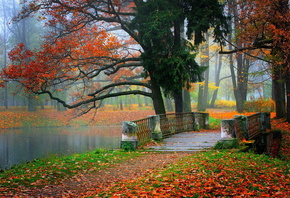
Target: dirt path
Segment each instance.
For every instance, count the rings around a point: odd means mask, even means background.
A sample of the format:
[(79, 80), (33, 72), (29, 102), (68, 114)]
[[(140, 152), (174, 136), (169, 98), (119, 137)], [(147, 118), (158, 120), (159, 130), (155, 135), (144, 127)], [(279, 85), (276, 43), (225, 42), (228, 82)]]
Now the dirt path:
[(152, 153), (126, 161), (109, 168), (98, 171), (94, 173), (87, 174), (81, 173), (69, 179), (62, 181), (60, 185), (55, 185), (47, 186), (41, 189), (26, 189), (20, 192), (13, 196), (5, 196), (8, 197), (73, 197), (82, 197), (92, 195), (96, 193), (93, 193), (100, 190), (102, 191), (120, 181), (129, 179), (139, 177), (148, 173), (176, 162), (181, 158), (182, 158), (191, 154), (179, 152), (177, 153)]

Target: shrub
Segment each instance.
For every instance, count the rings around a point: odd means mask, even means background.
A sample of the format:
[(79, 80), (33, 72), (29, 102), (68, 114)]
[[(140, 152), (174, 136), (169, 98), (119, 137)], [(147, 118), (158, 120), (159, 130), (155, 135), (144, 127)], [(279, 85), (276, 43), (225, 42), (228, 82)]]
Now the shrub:
[(214, 147), (214, 149), (220, 150), (223, 149), (230, 149), (239, 148), (239, 146), (238, 139), (234, 138), (230, 139), (228, 139), (220, 140), (219, 143), (218, 141)]
[(274, 110), (274, 101), (270, 99), (257, 98), (259, 99), (255, 100), (252, 100), (245, 102), (245, 111), (250, 112), (273, 112)]
[(130, 142), (127, 142), (123, 143), (121, 147), (123, 150), (127, 152), (128, 151), (135, 151), (135, 149), (134, 145)]

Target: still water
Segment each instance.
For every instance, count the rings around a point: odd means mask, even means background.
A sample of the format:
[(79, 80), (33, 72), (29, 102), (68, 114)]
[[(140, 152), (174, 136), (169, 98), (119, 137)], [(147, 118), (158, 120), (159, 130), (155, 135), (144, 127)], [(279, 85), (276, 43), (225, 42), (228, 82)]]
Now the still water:
[(94, 126), (92, 127), (58, 127), (36, 128), (31, 128), (0, 130), (0, 169), (5, 169), (9, 168), (13, 165), (23, 163), (48, 156), (52, 154), (57, 154), (61, 155), (65, 154), (80, 153), (93, 150), (97, 148), (114, 149), (121, 147), (120, 146), (122, 126)]

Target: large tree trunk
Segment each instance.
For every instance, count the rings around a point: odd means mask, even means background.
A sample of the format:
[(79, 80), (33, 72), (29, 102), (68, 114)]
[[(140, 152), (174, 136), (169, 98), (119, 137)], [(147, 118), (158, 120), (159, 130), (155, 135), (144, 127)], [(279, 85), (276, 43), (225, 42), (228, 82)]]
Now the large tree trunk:
[(190, 92), (187, 90), (183, 90), (183, 112), (190, 112), (192, 111), (191, 106), (191, 101)]
[(244, 111), (244, 107), (247, 97), (248, 78), (249, 62), (247, 59), (245, 59), (244, 55), (240, 54), (238, 54), (237, 57), (237, 93), (238, 98), (236, 98), (237, 106), (237, 111), (241, 113), (242, 112)]
[(183, 98), (182, 91), (176, 91), (174, 94), (175, 109), (175, 113), (182, 113), (183, 111)]
[(166, 113), (164, 103), (162, 96), (161, 90), (159, 86), (156, 83), (152, 74), (151, 76), (150, 74), (151, 82), (152, 97), (154, 109), (156, 114), (164, 114)]
[[(206, 110), (208, 103), (208, 95), (209, 77), (209, 68), (208, 69), (203, 73), (204, 83), (204, 84), (199, 86), (198, 100), (198, 104), (197, 109), (199, 111), (206, 111)], [(209, 43), (209, 35), (207, 32), (206, 40), (207, 42), (201, 50), (201, 54), (205, 56), (205, 58), (201, 58), (201, 66), (207, 66), (209, 67), (209, 46), (208, 41)]]
[[(181, 41), (182, 33), (184, 29), (184, 24), (182, 19), (181, 18), (174, 20), (174, 49), (179, 50), (181, 47)], [(183, 111), (183, 99), (182, 88), (181, 86), (180, 90), (175, 90), (174, 93), (173, 97), (174, 97), (175, 108), (175, 112), (178, 113), (184, 112)]]
[(273, 89), (273, 98), (275, 102), (276, 110), (276, 117), (279, 118), (283, 118), (286, 116), (286, 112), (285, 105), (286, 104), (285, 97), (285, 82), (282, 76), (282, 70), (278, 68), (274, 68), (273, 73), (273, 79), (272, 83)]

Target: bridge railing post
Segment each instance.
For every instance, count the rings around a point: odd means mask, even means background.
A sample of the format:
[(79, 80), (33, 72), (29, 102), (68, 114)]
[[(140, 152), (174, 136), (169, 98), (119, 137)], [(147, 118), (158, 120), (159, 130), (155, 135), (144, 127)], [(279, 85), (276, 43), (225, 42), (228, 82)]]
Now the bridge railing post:
[(233, 138), (235, 137), (236, 129), (235, 124), (236, 120), (234, 119), (229, 119), (225, 120), (222, 120), (221, 125), (221, 138)]
[(153, 116), (148, 116), (149, 118), (149, 127), (152, 135), (152, 139), (155, 140), (161, 140), (162, 138), (162, 133), (160, 125), (160, 117), (159, 115), (155, 115)]
[(270, 113), (268, 112), (261, 112), (261, 127), (263, 131), (266, 131), (267, 129), (271, 129)]
[(248, 117), (244, 115), (235, 115), (234, 118), (235, 116), (236, 124), (236, 138), (240, 139), (238, 140), (248, 139)]
[(204, 124), (203, 129), (209, 129), (209, 113), (204, 113), (202, 114), (203, 116), (203, 122)]
[(193, 129), (195, 131), (199, 131), (200, 127), (199, 122), (198, 113), (196, 112), (191, 113), (193, 114), (193, 126), (194, 124)]

